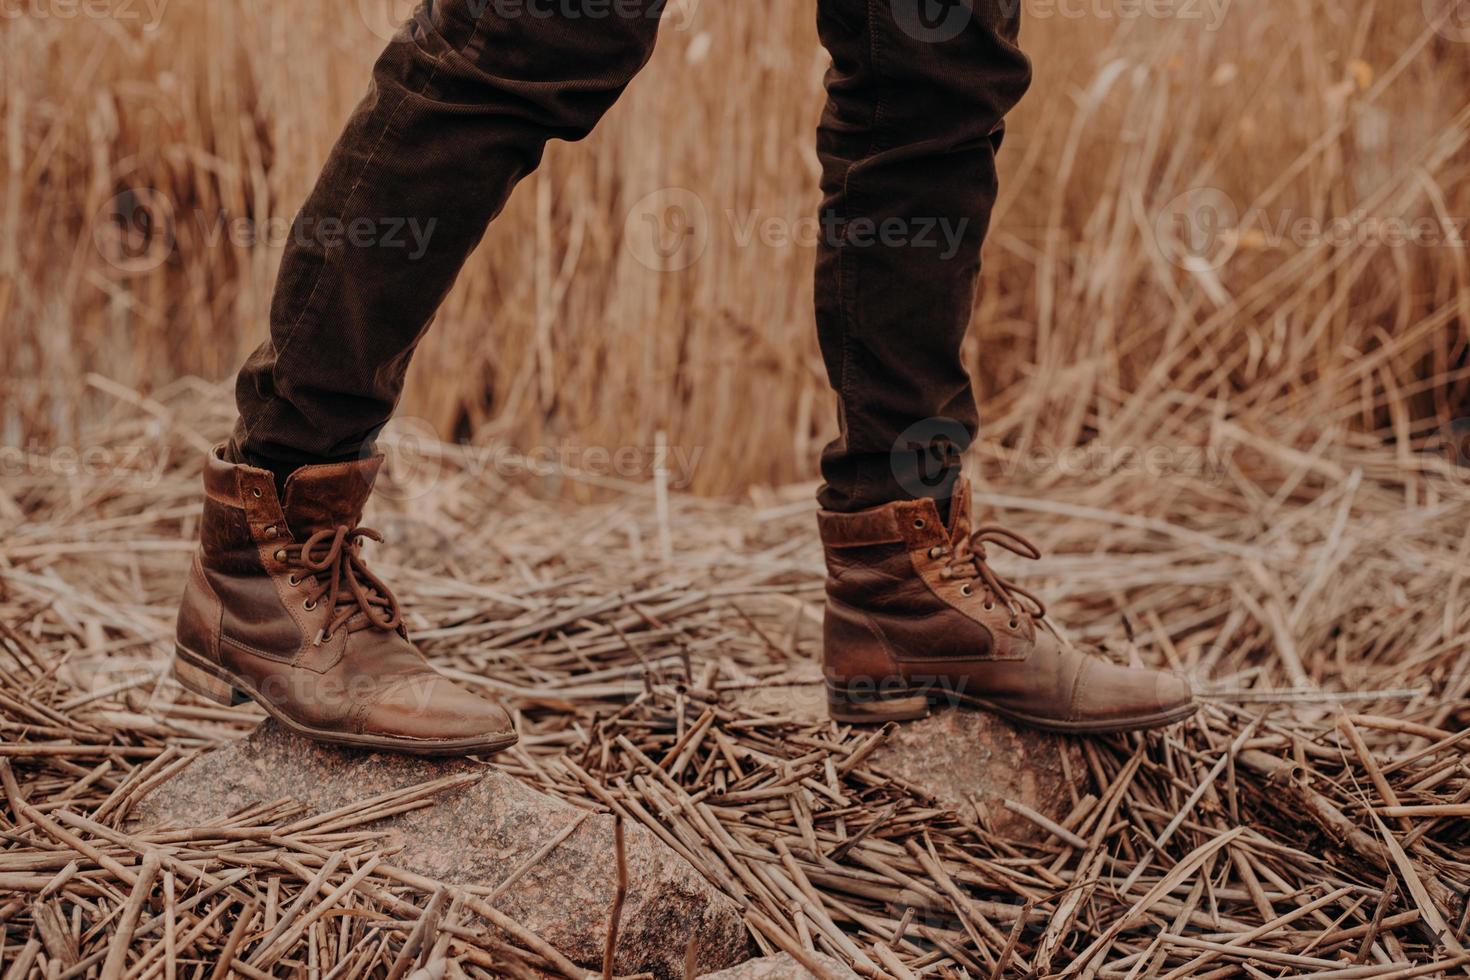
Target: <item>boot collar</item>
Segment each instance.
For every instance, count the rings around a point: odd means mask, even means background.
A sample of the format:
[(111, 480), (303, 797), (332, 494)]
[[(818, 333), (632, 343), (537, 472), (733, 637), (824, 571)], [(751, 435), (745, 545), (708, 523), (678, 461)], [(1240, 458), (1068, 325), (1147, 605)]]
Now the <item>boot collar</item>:
[(823, 544), (829, 548), (846, 548), (903, 543), (911, 549), (928, 548), (948, 544), (956, 534), (969, 534), (971, 526), (969, 483), (962, 478), (955, 482), (950, 503), (950, 522), (946, 528), (935, 501), (928, 498), (893, 502), (879, 507), (853, 513), (819, 512), (819, 527)]
[(208, 454), (204, 470), (203, 479), (206, 494), (221, 504), (244, 509), (247, 495), (257, 500), (264, 499), (265, 491), (263, 484), (270, 485), (271, 495), (274, 496), (273, 481), (270, 472), (241, 464), (232, 463), (224, 458), (225, 445), (218, 445)]
[(302, 467), (293, 472), (286, 481), (283, 509), (287, 521), (294, 535), (301, 540), (320, 530), (344, 525), (350, 528), (357, 526), (384, 459), (381, 454), (361, 459)]
[(285, 521), (297, 540), (302, 540), (319, 530), (345, 525), (351, 528), (358, 524), (384, 458), (380, 455), (342, 462), (301, 467), (287, 478), (284, 503), (278, 501), (273, 475), (267, 470), (226, 461), (221, 445), (210, 453), (205, 466), (204, 479), (206, 494), (221, 503), (241, 509), (263, 522)]

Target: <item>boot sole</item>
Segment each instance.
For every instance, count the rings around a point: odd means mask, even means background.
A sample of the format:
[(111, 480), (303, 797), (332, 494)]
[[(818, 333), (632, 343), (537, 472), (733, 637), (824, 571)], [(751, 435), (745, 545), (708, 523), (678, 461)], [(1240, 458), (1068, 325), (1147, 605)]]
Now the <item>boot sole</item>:
[(230, 707), (253, 701), (277, 722), (297, 734), (317, 742), (347, 747), (421, 756), (450, 756), (490, 754), (512, 747), (519, 739), (515, 732), (456, 740), (427, 740), (351, 734), (317, 729), (300, 723), (286, 716), (257, 692), (249, 682), (176, 643), (172, 672), (174, 677), (182, 687), (196, 695), (220, 705)]
[(1170, 710), (1100, 722), (1076, 722), (1033, 716), (955, 691), (933, 692), (918, 688), (902, 689), (891, 692), (866, 692), (859, 696), (827, 682), (827, 697), (830, 717), (839, 723), (868, 724), (917, 720), (928, 716), (934, 704), (953, 703), (961, 707), (989, 712), (1026, 727), (1053, 733), (1073, 735), (1096, 735), (1147, 730), (1164, 727), (1186, 720), (1198, 711), (1198, 703), (1193, 701)]

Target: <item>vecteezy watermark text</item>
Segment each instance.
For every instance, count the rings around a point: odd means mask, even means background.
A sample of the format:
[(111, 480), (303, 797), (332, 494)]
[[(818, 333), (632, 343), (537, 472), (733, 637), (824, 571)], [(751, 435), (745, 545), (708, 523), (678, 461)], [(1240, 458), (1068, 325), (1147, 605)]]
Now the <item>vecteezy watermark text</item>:
[(1215, 30), (1222, 24), (1233, 0), (1001, 0), (1002, 4), (1020, 5), (1028, 19), (1055, 19), (1074, 20), (1093, 19), (1103, 21), (1169, 20), (1198, 23), (1207, 30)]
[(16, 480), (37, 479), (47, 481), (81, 479), (123, 479), (146, 487), (158, 484), (168, 463), (169, 452), (156, 446), (97, 446), (59, 445), (43, 446), (34, 441), (27, 446), (0, 445), (0, 478)]
[(504, 480), (531, 478), (563, 478), (591, 483), (639, 483), (656, 480), (675, 490), (689, 489), (704, 452), (703, 446), (623, 444), (615, 446), (569, 441), (525, 447), (499, 442), (486, 445), (446, 444), (432, 422), (415, 416), (399, 416), (391, 420), (363, 450), (364, 454), (384, 453), (386, 480), (378, 486), (379, 495), (399, 501), (417, 499), (433, 491), (449, 469), (446, 462), (452, 453), (454, 470), (479, 479), (492, 475)]
[[(572, 23), (584, 22), (593, 24), (615, 20), (659, 20), (666, 30), (683, 31), (693, 22), (700, 0), (438, 0), (422, 9), (427, 20), (416, 18), (415, 13), (422, 6), (422, 0), (352, 0), (362, 23), (383, 41), (404, 42), (414, 39), (427, 23), (431, 29), (441, 29), (445, 18), (457, 15), (465, 24), (476, 24), (489, 15), (502, 22), (521, 20), (557, 20)], [(443, 9), (452, 4), (455, 8), (451, 15)]]
[[(1127, 475), (1161, 479), (1181, 476), (1218, 485), (1226, 481), (1231, 466), (1229, 452), (1208, 446), (1177, 444), (1120, 445), (1098, 440), (1086, 444), (1053, 448), (1041, 447), (1003, 455), (984, 464), (986, 473), (992, 479), (1079, 478), (1098, 478)], [(974, 441), (969, 429), (955, 418), (931, 417), (913, 424), (897, 437), (890, 451), (890, 469), (897, 484), (915, 496), (946, 495), (963, 468), (963, 454)]]
[(921, 42), (939, 44), (952, 41), (990, 17), (996, 17), (1003, 21), (1060, 19), (1114, 22), (1145, 20), (1172, 20), (1196, 25), (1207, 31), (1219, 30), (1233, 0), (988, 0), (983, 5), (977, 0), (886, 0), (895, 25), (907, 36)]
[[(928, 216), (846, 217), (834, 211), (798, 218), (769, 214), (761, 209), (726, 209), (720, 212), (724, 232), (737, 248), (762, 247), (776, 249), (796, 248), (899, 249), (929, 250), (941, 261), (951, 261), (963, 253), (967, 242), (975, 240), (970, 216)], [(683, 271), (701, 259), (721, 228), (702, 197), (686, 187), (663, 187), (638, 199), (628, 211), (624, 224), (624, 244), (635, 259), (647, 268), (663, 272)]]
[(203, 243), (212, 248), (225, 243), (242, 248), (261, 246), (279, 248), (289, 244), (335, 249), (347, 247), (403, 250), (409, 260), (416, 261), (427, 255), (438, 218), (394, 217), (318, 218), (303, 214), (292, 220), (281, 217), (260, 222), (248, 217), (232, 217), (222, 212), (211, 217), (202, 212), (195, 213)]
[(936, 249), (940, 259), (947, 261), (958, 255), (971, 222), (968, 217), (957, 218), (923, 216), (908, 218), (892, 217), (877, 219), (862, 216), (847, 219), (833, 212), (794, 220), (764, 214), (758, 208), (744, 213), (728, 208), (724, 213), (736, 244), (742, 247), (758, 244), (774, 248), (794, 247), (811, 249), (823, 244), (833, 247)]
[(0, 0), (0, 21), (21, 19), (67, 21), (89, 20), (100, 21), (104, 20), (141, 23), (150, 31), (159, 25), (170, 0)]
[(399, 252), (409, 261), (417, 261), (427, 256), (440, 220), (436, 217), (361, 215), (349, 218), (319, 217), (303, 214), (291, 219), (281, 217), (262, 219), (199, 209), (182, 216), (167, 195), (152, 188), (132, 188), (112, 197), (95, 215), (92, 231), (97, 252), (113, 267), (129, 275), (141, 275), (158, 269), (174, 256), (181, 236), (192, 234), (191, 243), (206, 248), (230, 247), (240, 249), (263, 247), (278, 249), (291, 245), (322, 251), (345, 249), (373, 249)]
[(1255, 206), (1242, 210), (1228, 194), (1218, 188), (1200, 187), (1182, 193), (1165, 204), (1155, 216), (1154, 241), (1161, 255), (1175, 265), (1192, 270), (1219, 270), (1242, 248), (1258, 251), (1315, 248), (1434, 248), (1463, 249), (1470, 245), (1470, 217), (1439, 215), (1375, 215), (1361, 208), (1342, 215), (1306, 215), (1288, 207), (1270, 209)]

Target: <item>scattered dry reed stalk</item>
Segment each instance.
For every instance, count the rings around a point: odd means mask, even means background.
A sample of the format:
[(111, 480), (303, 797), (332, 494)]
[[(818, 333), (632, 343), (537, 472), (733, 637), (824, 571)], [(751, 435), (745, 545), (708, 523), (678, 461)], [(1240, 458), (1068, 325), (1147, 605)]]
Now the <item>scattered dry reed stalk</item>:
[[(1175, 666), (1192, 674), (1208, 703), (1193, 721), (1161, 733), (1084, 741), (1074, 811), (1025, 841), (995, 832), (986, 807), (955, 812), (871, 761), (887, 730), (852, 730), (797, 710), (744, 708), (742, 691), (801, 689), (817, 648), (822, 575), (807, 486), (758, 493), (753, 506), (636, 489), (582, 508), (544, 502), (474, 466), (470, 447), (438, 446), (432, 472), (390, 469), (369, 521), (390, 534), (374, 563), (397, 585), (428, 653), (462, 682), (487, 686), (513, 705), (524, 742), (497, 763), (537, 789), (645, 826), (743, 907), (757, 945), (808, 960), (821, 951), (871, 976), (1358, 977), (1462, 974), (1470, 859), (1470, 773), (1463, 752), (1470, 715), (1470, 603), (1461, 595), (1470, 481), (1423, 439), (1405, 448), (1286, 419), (1246, 419), (1212, 431), (1219, 475), (1092, 472), (1054, 481), (1013, 470), (982, 477), (979, 501), (1038, 538), (1049, 557), (1028, 573), (1075, 635), (1122, 657)], [(6, 482), (0, 505), (0, 598), (0, 937), (17, 977), (180, 974), (386, 976), (443, 961), (470, 977), (598, 973), (602, 963), (575, 965), (494, 908), (493, 889), (463, 889), (398, 869), (372, 821), (455, 789), (453, 778), (405, 789), (340, 813), (310, 815), (289, 801), (267, 801), (202, 827), (130, 829), (127, 815), (141, 794), (215, 743), (245, 733), (262, 715), (201, 705), (166, 678), (174, 605), (197, 520), (198, 434), (219, 435), (230, 422), (226, 392), (182, 384), (155, 393), (152, 412), (131, 405), (86, 437), (108, 447), (143, 441), (158, 467)], [(658, 546), (662, 526), (672, 529), (673, 561)], [(461, 911), (431, 924), (447, 900)]]

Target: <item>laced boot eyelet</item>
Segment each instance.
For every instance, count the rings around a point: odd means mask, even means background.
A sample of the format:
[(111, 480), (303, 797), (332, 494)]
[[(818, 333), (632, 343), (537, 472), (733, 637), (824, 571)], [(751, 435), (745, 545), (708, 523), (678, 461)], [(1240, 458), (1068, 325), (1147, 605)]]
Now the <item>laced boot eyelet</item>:
[(990, 601), (986, 601), (983, 607), (986, 611), (990, 611), (994, 609), (994, 603)]
[(973, 592), (972, 587), (967, 583), (961, 586), (960, 591), (961, 595), (968, 597), (972, 596)]
[(926, 521), (922, 518), (915, 518), (913, 522), (913, 526), (917, 529), (923, 529), (926, 525)]
[(265, 528), (264, 533), (267, 537), (274, 537), (277, 532), (277, 528), (274, 524)]
[(283, 549), (278, 549), (273, 556), (277, 562), (284, 562), (287, 557), (286, 551)]
[(288, 576), (288, 581), (289, 585), (294, 588), (300, 585), (300, 581), (296, 575), (292, 574), (293, 575)]
[(317, 607), (317, 603), (315, 599), (308, 599), (303, 604), (303, 608), (308, 611), (314, 611)]
[(1020, 624), (1019, 620), (1013, 618), (1008, 624), (1009, 628), (1013, 630), (1019, 628)]
[(258, 499), (263, 496), (263, 491), (258, 487), (252, 487), (251, 492), (253, 497)]
[(930, 548), (928, 553), (929, 559), (938, 559), (944, 556), (944, 548), (937, 546)]

